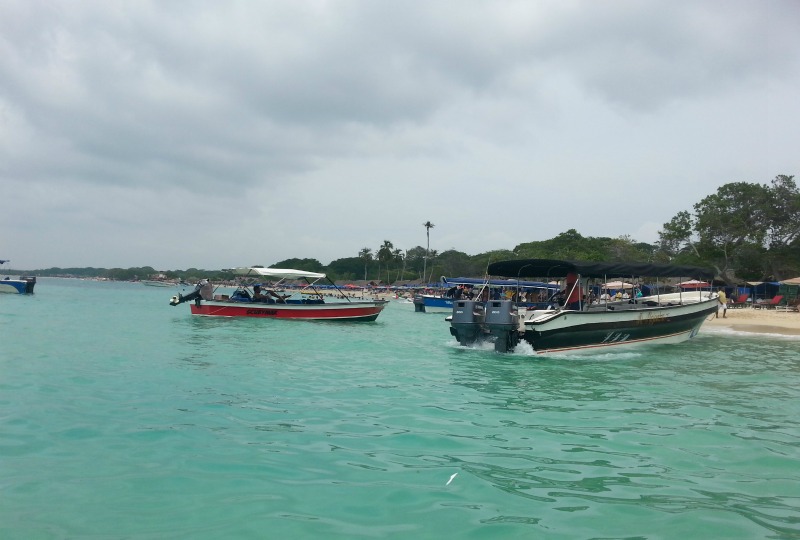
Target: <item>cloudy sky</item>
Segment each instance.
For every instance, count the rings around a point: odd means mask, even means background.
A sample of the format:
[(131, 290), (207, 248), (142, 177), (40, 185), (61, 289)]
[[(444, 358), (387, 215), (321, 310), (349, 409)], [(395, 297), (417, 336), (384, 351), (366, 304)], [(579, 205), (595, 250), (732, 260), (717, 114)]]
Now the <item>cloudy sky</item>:
[(475, 253), (550, 238), (573, 227), (584, 236), (630, 236), (637, 241), (654, 242), (663, 223), (728, 182), (768, 183), (778, 174), (800, 174), (800, 3), (794, 0), (646, 1), (383, 1), (379, 0), (123, 2), (10, 0), (0, 3), (0, 256), (12, 260), (12, 268), (153, 266), (158, 269), (217, 268), (255, 264), (269, 265), (290, 257), (315, 258), (325, 264), (389, 240), (402, 250), (426, 244), (424, 222), (432, 220), (431, 248)]

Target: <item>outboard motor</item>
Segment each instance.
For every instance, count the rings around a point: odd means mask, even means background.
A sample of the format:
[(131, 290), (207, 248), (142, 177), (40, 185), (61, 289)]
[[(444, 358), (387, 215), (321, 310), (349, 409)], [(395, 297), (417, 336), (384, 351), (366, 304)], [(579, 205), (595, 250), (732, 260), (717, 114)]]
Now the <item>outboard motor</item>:
[(25, 294), (33, 294), (36, 281), (36, 276), (20, 276), (20, 280), (25, 281)]
[(519, 335), (517, 327), (517, 318), (516, 309), (513, 302), (509, 300), (492, 300), (486, 303), (485, 322), (485, 326), (492, 335), (496, 337), (495, 344), (495, 350), (498, 352), (507, 352), (515, 347), (519, 340)]
[(213, 287), (208, 279), (204, 279), (196, 284), (194, 291), (184, 296), (180, 294), (173, 296), (170, 301), (170, 305), (175, 306), (185, 302), (194, 300), (199, 307), (201, 299), (210, 300), (213, 298)]
[(467, 345), (475, 342), (483, 332), (482, 324), (484, 317), (484, 308), (482, 303), (472, 300), (456, 300), (453, 305), (453, 310), (451, 321), (450, 333), (458, 340), (461, 345)]
[(424, 299), (419, 295), (414, 295), (413, 300), (415, 312), (423, 312), (424, 314), (425, 310)]

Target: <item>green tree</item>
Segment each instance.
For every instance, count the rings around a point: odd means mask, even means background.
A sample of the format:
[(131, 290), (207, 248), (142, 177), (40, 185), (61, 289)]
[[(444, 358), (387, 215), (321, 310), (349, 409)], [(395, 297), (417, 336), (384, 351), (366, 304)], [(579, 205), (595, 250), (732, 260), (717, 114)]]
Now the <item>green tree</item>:
[(326, 270), (329, 277), (333, 280), (357, 280), (364, 270), (364, 260), (359, 257), (349, 257), (334, 260), (327, 266)]
[[(390, 263), (393, 259), (393, 251), (392, 251), (394, 247), (391, 241), (385, 239), (383, 243), (379, 249), (377, 254), (379, 262), (380, 263), (385, 266), (387, 273), (387, 277), (386, 284), (388, 285), (390, 280), (389, 271)], [(379, 273), (380, 276), (380, 270)]]
[(426, 250), (421, 246), (417, 246), (406, 251), (406, 255), (405, 260), (406, 268), (409, 272), (413, 272), (415, 276), (421, 279), (423, 270)]
[(321, 262), (316, 259), (310, 258), (291, 258), (276, 263), (270, 266), (272, 268), (287, 268), (312, 272), (319, 272), (324, 273), (324, 267)]
[(574, 229), (570, 229), (549, 240), (532, 242), (520, 244), (514, 248), (513, 252), (516, 258), (547, 258), (573, 260), (598, 261), (646, 262), (653, 260), (658, 246), (634, 241), (630, 236), (622, 236), (617, 238), (599, 237), (584, 237)]
[(438, 254), (438, 250), (428, 250), (427, 259), (430, 263), (430, 272), (428, 276), (424, 280), (425, 283), (431, 283), (433, 280), (433, 276), (436, 270), (436, 261)]
[(364, 263), (364, 280), (367, 281), (368, 265), (373, 259), (372, 253), (372, 249), (367, 247), (363, 247), (359, 252), (358, 256)]
[(738, 278), (757, 279), (770, 276), (778, 280), (796, 267), (798, 256), (793, 246), (800, 238), (800, 194), (792, 176), (780, 175), (767, 185), (738, 182), (722, 185), (715, 194), (707, 196), (693, 206), (694, 212), (682, 211), (665, 224), (659, 234), (659, 245), (661, 252), (674, 262), (712, 266), (723, 280), (731, 284)]
[(452, 249), (445, 251), (438, 255), (437, 262), (437, 268), (440, 269), (441, 274), (447, 277), (467, 277), (480, 275), (480, 271), (476, 272), (470, 256), (465, 253)]
[(770, 254), (768, 261), (770, 275), (774, 276), (793, 277), (800, 272), (800, 193), (793, 176), (779, 175), (772, 182), (768, 192), (765, 206), (768, 229), (766, 233), (766, 246)]
[(392, 262), (396, 264), (397, 272), (395, 282), (401, 279), (401, 274), (404, 270), (404, 257), (403, 250), (396, 248), (392, 250)]

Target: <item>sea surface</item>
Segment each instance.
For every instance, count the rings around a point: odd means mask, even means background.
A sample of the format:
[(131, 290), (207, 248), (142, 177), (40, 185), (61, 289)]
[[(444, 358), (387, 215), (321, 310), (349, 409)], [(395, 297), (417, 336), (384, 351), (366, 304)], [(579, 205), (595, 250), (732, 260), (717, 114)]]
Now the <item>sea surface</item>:
[(392, 302), (375, 323), (332, 323), (262, 320), (235, 320), (192, 317), (187, 305), (168, 306), (177, 289), (147, 287), (142, 284), (40, 278), (34, 296), (0, 295), (0, 539), (11, 539), (460, 538), (589, 539), (598, 538), (715, 539), (800, 538), (800, 339), (702, 331), (696, 339), (680, 345), (581, 357), (534, 357), (525, 349), (504, 356), (487, 349), (460, 348), (450, 336), (443, 315), (414, 313), (413, 306)]

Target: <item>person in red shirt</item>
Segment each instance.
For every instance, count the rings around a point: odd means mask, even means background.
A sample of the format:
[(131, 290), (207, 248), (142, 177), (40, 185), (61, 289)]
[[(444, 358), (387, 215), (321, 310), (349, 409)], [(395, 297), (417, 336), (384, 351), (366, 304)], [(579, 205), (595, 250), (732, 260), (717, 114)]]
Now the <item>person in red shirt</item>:
[(576, 283), (578, 280), (578, 276), (574, 273), (571, 272), (567, 274), (566, 281), (566, 287), (564, 291), (565, 296), (567, 299), (564, 308), (572, 310), (581, 310), (581, 302), (582, 294), (581, 287)]

